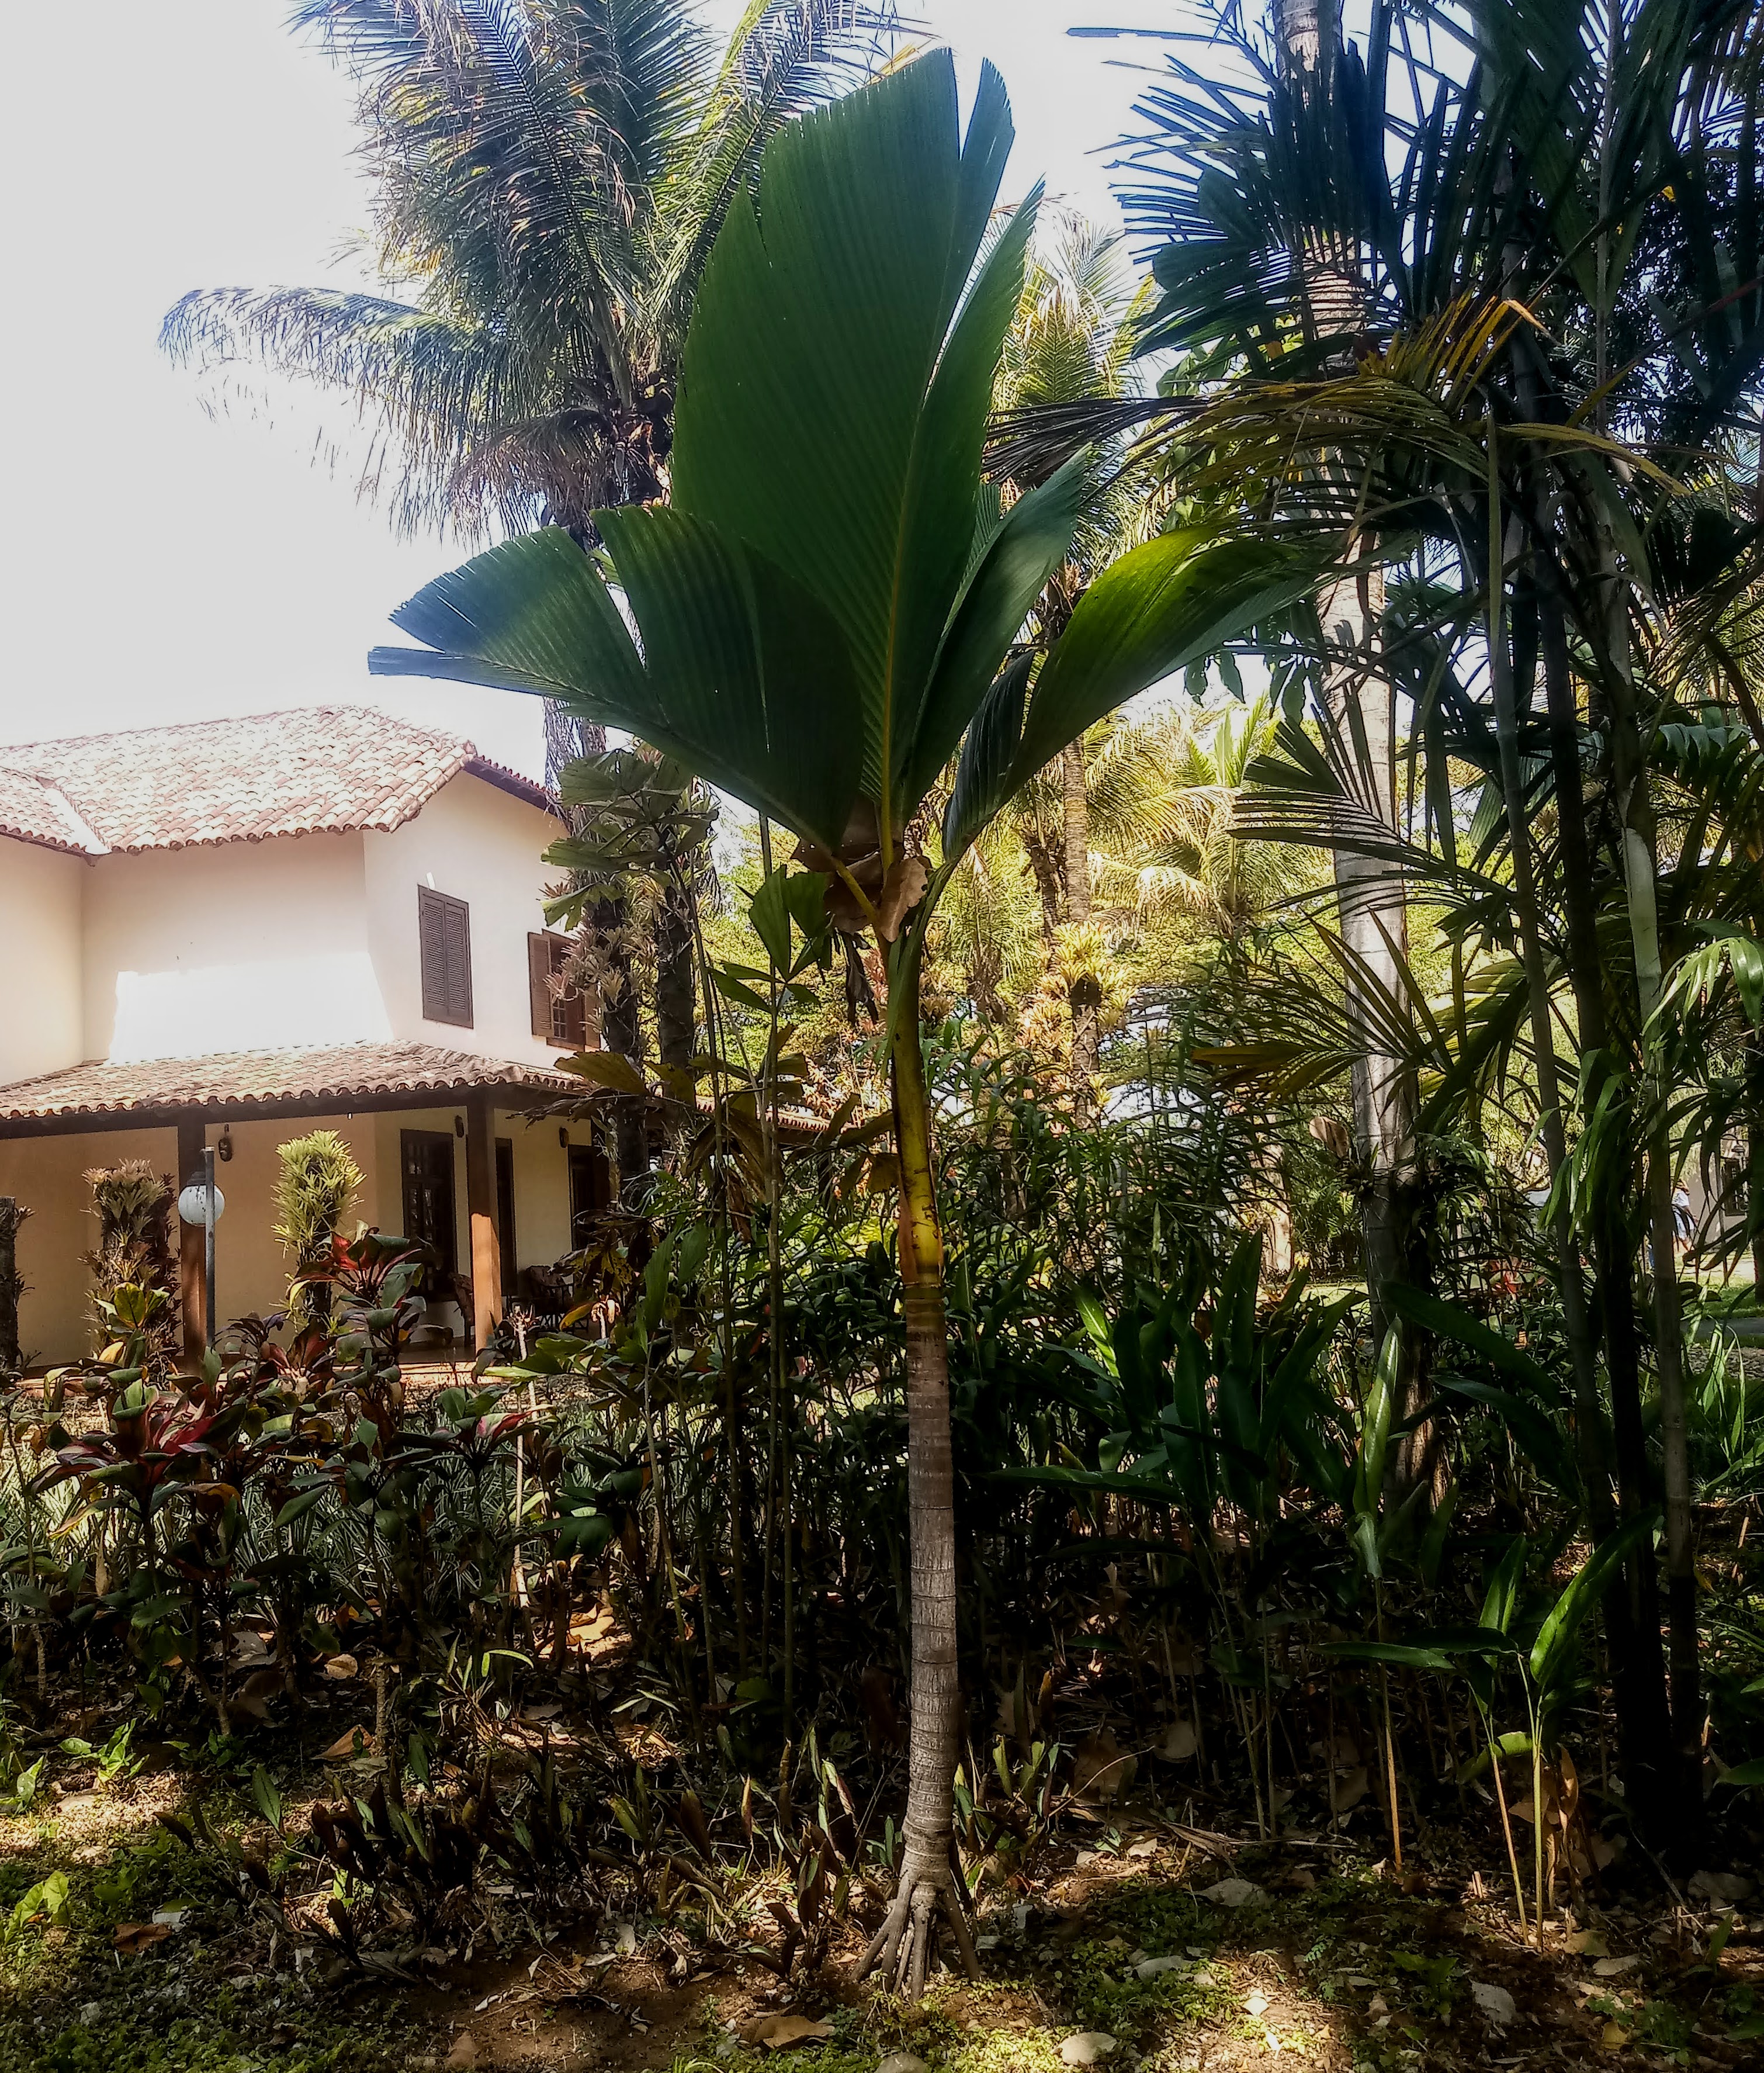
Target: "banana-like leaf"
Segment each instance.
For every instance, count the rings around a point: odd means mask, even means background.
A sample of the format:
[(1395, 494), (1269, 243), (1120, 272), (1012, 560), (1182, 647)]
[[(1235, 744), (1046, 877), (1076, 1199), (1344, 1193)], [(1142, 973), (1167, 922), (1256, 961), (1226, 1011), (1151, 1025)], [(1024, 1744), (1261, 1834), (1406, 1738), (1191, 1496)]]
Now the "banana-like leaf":
[[(685, 353), (672, 484), (674, 505), (750, 542), (815, 591), (836, 616), (853, 662), (866, 745), (865, 794), (879, 799), (912, 756), (914, 732), (970, 552), (993, 371), (1019, 293), (1034, 200), (1019, 211), (968, 286), (1014, 134), (1002, 80), (984, 66), (965, 141), (961, 138), (953, 60), (938, 51), (783, 129), (766, 150), (758, 200), (730, 209), (696, 302)], [(1002, 651), (1001, 643), (972, 694), (977, 704)]]

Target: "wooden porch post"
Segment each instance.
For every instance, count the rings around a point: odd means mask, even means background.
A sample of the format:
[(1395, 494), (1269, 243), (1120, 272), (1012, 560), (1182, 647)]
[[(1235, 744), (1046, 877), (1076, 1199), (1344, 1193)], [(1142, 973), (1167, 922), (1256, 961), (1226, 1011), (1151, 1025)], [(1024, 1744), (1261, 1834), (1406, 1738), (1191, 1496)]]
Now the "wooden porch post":
[[(205, 1231), (203, 1224), (179, 1223), (179, 1281), (184, 1359), (191, 1368), (199, 1367), (207, 1348)], [(178, 1119), (175, 1187), (179, 1190), (201, 1172), (206, 1135), (204, 1123), (198, 1118), (181, 1115)]]
[(491, 1092), (487, 1090), (473, 1090), (467, 1097), (467, 1166), (473, 1310), (473, 1344), (475, 1351), (483, 1350), (503, 1312), (500, 1246), (496, 1222), (494, 1121)]

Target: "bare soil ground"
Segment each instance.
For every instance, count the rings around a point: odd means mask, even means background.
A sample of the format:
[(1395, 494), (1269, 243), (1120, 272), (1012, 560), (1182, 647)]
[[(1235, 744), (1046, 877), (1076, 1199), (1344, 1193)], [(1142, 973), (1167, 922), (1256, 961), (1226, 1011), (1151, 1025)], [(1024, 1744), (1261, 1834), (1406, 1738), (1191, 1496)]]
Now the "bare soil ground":
[[(1541, 1951), (1519, 1931), (1511, 1893), (1488, 1868), (1456, 1861), (1458, 1838), (1433, 1832), (1405, 1876), (1338, 1836), (1292, 1836), (1275, 1846), (1189, 1829), (1149, 1803), (1119, 1811), (1100, 1849), (1051, 1844), (1030, 1877), (982, 1892), (982, 1982), (940, 1974), (919, 2009), (850, 1981), (862, 1934), (854, 1910), (820, 1972), (784, 1983), (743, 1948), (697, 1945), (677, 1919), (609, 1919), (549, 1942), (536, 1941), (515, 1902), (491, 1914), (467, 1954), (353, 1968), (321, 1947), (270, 1935), (157, 1820), (188, 1805), (187, 1785), (170, 1771), (107, 1791), (80, 1785), (0, 1825), (0, 2070), (39, 2073), (452, 2073), (474, 2067), (527, 2073), (754, 2072), (788, 2058), (821, 2073), (867, 2073), (903, 2052), (935, 2073), (1057, 2073), (1090, 2064), (1108, 2073), (1223, 2073), (1281, 2065), (1388, 2073), (1417, 2066), (1540, 2072), (1614, 2064), (1743, 2068), (1764, 2064), (1764, 1920), (1737, 1906), (1629, 1873), (1548, 1925)], [(68, 1881), (59, 1906), (23, 1905), (57, 1871)], [(235, 1833), (249, 1831), (248, 1802), (234, 1794)], [(208, 1794), (209, 1820), (225, 1818), (224, 1795)]]

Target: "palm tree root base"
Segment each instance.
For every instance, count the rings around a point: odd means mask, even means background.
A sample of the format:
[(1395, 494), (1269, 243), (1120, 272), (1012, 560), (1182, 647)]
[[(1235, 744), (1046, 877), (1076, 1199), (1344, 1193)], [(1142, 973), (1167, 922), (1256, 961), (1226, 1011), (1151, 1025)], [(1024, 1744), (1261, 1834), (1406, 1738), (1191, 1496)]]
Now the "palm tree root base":
[(861, 1981), (874, 1969), (913, 2001), (923, 1996), (940, 1914), (950, 1927), (966, 1973), (973, 1980), (981, 1977), (977, 1956), (946, 1848), (944, 1855), (908, 1846), (896, 1892), (883, 1921), (858, 1962), (854, 1978)]

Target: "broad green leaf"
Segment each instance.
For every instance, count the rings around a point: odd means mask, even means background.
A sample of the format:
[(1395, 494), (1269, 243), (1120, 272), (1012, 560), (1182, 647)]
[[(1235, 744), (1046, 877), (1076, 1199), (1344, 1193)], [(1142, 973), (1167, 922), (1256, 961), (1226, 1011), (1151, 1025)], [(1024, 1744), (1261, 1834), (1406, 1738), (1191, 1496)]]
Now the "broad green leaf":
[(1528, 1543), (1523, 1535), (1515, 1535), (1492, 1574), (1485, 1597), (1480, 1622), (1482, 1627), (1505, 1635), (1509, 1630), (1518, 1605)]
[(1260, 539), (1218, 539), (1190, 529), (1164, 534), (1120, 557), (1089, 587), (1036, 680), (1012, 775), (1021, 784), (1108, 711), (1306, 592), (1316, 579), (1314, 560)]
[(1437, 1337), (1449, 1339), (1476, 1353), (1495, 1366), (1523, 1384), (1532, 1395), (1547, 1405), (1557, 1402), (1560, 1391), (1548, 1373), (1504, 1336), (1459, 1307), (1401, 1283), (1387, 1284), (1386, 1302), (1398, 1314)]
[(1362, 1411), (1354, 1490), (1354, 1510), (1362, 1518), (1375, 1519), (1380, 1502), (1385, 1458), (1396, 1396), (1396, 1379), (1400, 1361), (1400, 1327), (1393, 1324), (1386, 1332)]
[(945, 861), (956, 860), (984, 829), (1009, 796), (1012, 773), (1021, 736), (1026, 694), (1035, 657), (1028, 651), (1010, 660), (986, 693), (964, 740), (955, 781), (941, 825)]
[(1318, 1652), (1337, 1659), (1360, 1660), (1403, 1666), (1444, 1672), (1453, 1668), (1451, 1658), (1442, 1651), (1417, 1645), (1370, 1640), (1369, 1641), (1322, 1643)]
[(827, 604), (844, 633), (859, 691), (867, 797), (878, 795), (885, 764), (899, 769), (970, 548), (992, 371), (1015, 300), (1026, 225), (997, 249), (956, 321), (1013, 138), (1008, 104), (997, 72), (984, 67), (965, 142), (961, 140), (953, 60), (938, 51), (783, 127), (766, 150), (756, 202), (738, 201), (729, 213), (697, 296), (685, 351), (671, 488), (676, 508), (727, 530), (787, 568)]
[(1629, 1523), (1603, 1543), (1565, 1589), (1540, 1630), (1528, 1661), (1532, 1678), (1542, 1691), (1550, 1691), (1555, 1675), (1584, 1618), (1593, 1607), (1610, 1576), (1635, 1550), (1651, 1541), (1659, 1515), (1654, 1510)]
[(1068, 551), (1087, 485), (1087, 456), (1081, 455), (1012, 505), (964, 585), (942, 645), (914, 734), (912, 757), (902, 773), (900, 796), (916, 804), (962, 740), (964, 731), (986, 699), (999, 658), (1018, 637), (1035, 600)]

